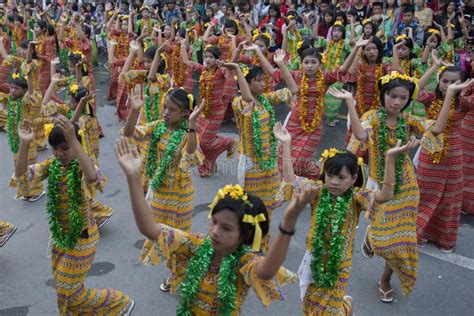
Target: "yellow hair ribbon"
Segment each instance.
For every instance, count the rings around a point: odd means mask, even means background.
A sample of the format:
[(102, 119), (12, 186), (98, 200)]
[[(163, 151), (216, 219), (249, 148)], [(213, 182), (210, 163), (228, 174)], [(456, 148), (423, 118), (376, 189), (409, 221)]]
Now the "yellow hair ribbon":
[(217, 193), (212, 202), (208, 206), (210, 209), (208, 216), (209, 219), (212, 218), (212, 211), (215, 206), (216, 206), (219, 201), (225, 197), (225, 193), (224, 193), (223, 189), (219, 189)]
[(48, 137), (53, 129), (54, 128), (54, 124), (50, 123), (48, 124), (44, 124), (44, 133), (45, 137)]
[(298, 41), (297, 44), (297, 49), (300, 49), (302, 47), (303, 43), (303, 41)]
[(162, 53), (161, 52), (160, 57), (164, 62), (165, 64), (165, 70), (169, 69), (168, 68), (168, 64), (167, 59), (164, 53)]
[(192, 111), (193, 111), (194, 96), (192, 94), (188, 94), (187, 96), (189, 101), (189, 110)]
[(292, 20), (290, 19), (294, 19), (294, 16), (293, 15), (289, 15), (288, 17), (287, 15), (287, 19)]
[(362, 23), (362, 25), (366, 25), (366, 24), (371, 22), (371, 20), (369, 19), (364, 19)]
[(243, 216), (242, 222), (250, 224), (255, 226), (255, 230), (252, 247), (252, 250), (257, 252), (260, 251), (260, 248), (262, 240), (262, 230), (259, 223), (261, 222), (265, 222), (266, 220), (265, 216), (263, 213), (257, 214), (259, 215), (254, 216), (247, 214)]
[(406, 34), (402, 34), (400, 35), (395, 38), (395, 42), (399, 42), (400, 41), (408, 38)]
[(209, 220), (210, 219), (212, 214), (211, 215), (212, 210), (217, 204), (217, 203), (227, 195), (236, 200), (242, 199), (246, 204), (252, 207), (252, 204), (248, 201), (248, 197), (241, 186), (239, 184), (235, 185), (227, 185), (223, 188), (218, 190), (218, 191), (216, 195), (211, 204), (209, 204), (210, 211), (208, 215)]
[(249, 73), (249, 68), (246, 66), (245, 66), (241, 68), (242, 72), (242, 73), (244, 76), (245, 78)]
[(123, 15), (119, 17), (121, 21), (122, 20), (128, 20), (129, 18), (129, 16), (127, 15)]
[(433, 28), (429, 28), (427, 32), (429, 33), (436, 34), (440, 35), (440, 34), (439, 30)]
[(16, 79), (20, 78), (20, 74), (19, 73), (15, 73), (13, 74), (12, 75), (12, 79)]
[(76, 94), (79, 88), (80, 87), (76, 84), (71, 84), (70, 89), (69, 89), (71, 93)]
[(416, 99), (417, 96), (419, 91), (418, 83), (418, 79), (415, 77), (410, 77), (409, 75), (403, 74), (398, 73), (400, 72), (393, 71), (388, 75), (382, 76), (379, 80), (381, 81), (382, 85), (386, 84), (392, 80), (399, 79), (408, 81), (412, 82), (415, 86), (415, 88), (411, 97), (412, 99)]
[(343, 26), (343, 23), (341, 21), (338, 21), (334, 22), (333, 26)]
[(79, 131), (78, 129), (78, 134), (81, 138), (81, 142), (82, 148), (84, 152), (87, 152), (87, 148), (85, 136), (84, 130), (80, 129)]

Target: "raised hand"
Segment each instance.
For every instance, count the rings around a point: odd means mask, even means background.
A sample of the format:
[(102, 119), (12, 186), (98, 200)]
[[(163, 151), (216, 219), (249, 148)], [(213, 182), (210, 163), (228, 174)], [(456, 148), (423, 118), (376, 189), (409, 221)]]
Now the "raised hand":
[(473, 81), (474, 83), (474, 80), (473, 79), (469, 79), (464, 82), (463, 83), (459, 80), (454, 83), (449, 85), (448, 87), (448, 91), (456, 92), (464, 89), (470, 86)]
[(357, 48), (365, 46), (369, 43), (371, 39), (365, 39), (365, 40), (361, 37), (356, 43), (355, 47)]
[(394, 44), (394, 48), (398, 48), (406, 44), (406, 42), (407, 41), (403, 40), (401, 41), (395, 45)]
[(235, 69), (239, 68), (239, 65), (235, 63), (228, 63), (224, 62), (221, 60), (217, 60), (216, 62), (219, 68), (220, 67), (224, 67), (230, 69)]
[(121, 137), (116, 143), (115, 148), (115, 152), (117, 160), (120, 166), (124, 172), (127, 176), (133, 176), (140, 175), (140, 171), (142, 164), (142, 160), (139, 154), (137, 149), (135, 145), (130, 144), (126, 137)]
[(255, 44), (251, 43), (253, 44), (247, 45), (244, 46), (244, 50), (249, 51), (255, 51), (260, 48)]
[(333, 87), (329, 87), (328, 92), (336, 98), (338, 99), (345, 100), (352, 99), (353, 97), (352, 93), (346, 90), (342, 89), (340, 89), (340, 90)]
[(273, 130), (273, 132), (275, 136), (280, 142), (281, 143), (287, 145), (291, 145), (291, 135), (287, 130), (286, 128), (282, 126), (281, 122), (277, 122), (274, 127)]
[(284, 62), (286, 54), (285, 51), (281, 49), (277, 49), (277, 50), (274, 56), (274, 62), (277, 64), (282, 64)]
[(61, 74), (59, 73), (55, 73), (52, 77), (51, 79), (53, 83), (55, 83), (59, 82), (61, 78)]
[(190, 115), (189, 118), (189, 125), (195, 126), (196, 125), (196, 121), (205, 105), (205, 100), (204, 97), (201, 101), (200, 105), (195, 108), (194, 109)]
[(130, 103), (133, 110), (139, 111), (140, 109), (143, 105), (143, 99), (141, 95), (142, 89), (141, 85), (136, 85), (131, 92), (130, 97)]
[(61, 64), (60, 63), (60, 59), (57, 57), (56, 57), (50, 62), (55, 65)]
[(34, 137), (34, 133), (31, 121), (26, 119), (24, 119), (20, 124), (18, 127), (18, 135), (21, 141), (26, 143), (30, 143), (33, 139)]
[(62, 129), (66, 142), (71, 145), (72, 144), (77, 140), (75, 128), (73, 123), (63, 116), (58, 116), (55, 121), (60, 128)]
[(284, 213), (284, 217), (293, 218), (298, 217), (307, 204), (311, 203), (315, 199), (317, 194), (319, 190), (316, 186), (307, 186), (301, 193), (294, 196)]
[(415, 137), (411, 137), (409, 141), (404, 145), (402, 147), (401, 142), (401, 140), (397, 140), (396, 146), (392, 148), (387, 151), (386, 154), (387, 157), (392, 156), (390, 157), (395, 157), (402, 153), (406, 152), (417, 147), (420, 143), (420, 140)]
[(135, 52), (138, 51), (139, 47), (137, 42), (135, 41), (131, 41), (130, 44), (130, 49)]

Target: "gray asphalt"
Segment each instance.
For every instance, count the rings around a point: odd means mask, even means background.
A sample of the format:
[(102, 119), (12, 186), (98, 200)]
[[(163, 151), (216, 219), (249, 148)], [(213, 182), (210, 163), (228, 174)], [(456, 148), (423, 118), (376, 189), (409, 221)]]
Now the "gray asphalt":
[[(113, 153), (113, 145), (121, 127), (115, 116), (115, 107), (106, 103), (104, 97), (108, 88), (108, 74), (101, 69), (97, 73), (99, 117), (105, 132), (105, 138), (101, 139), (100, 167), (110, 180), (103, 194), (99, 195), (99, 200), (113, 207), (114, 214), (110, 221), (100, 231), (101, 237), (95, 261), (86, 281), (86, 286), (101, 288), (109, 287), (119, 289), (136, 301), (135, 315), (174, 315), (178, 297), (160, 292), (159, 286), (168, 273), (164, 266), (153, 267), (141, 265), (137, 259), (144, 239), (137, 230), (133, 218), (125, 179), (118, 166)], [(471, 245), (474, 234), (474, 217), (463, 216), (455, 255), (440, 254), (435, 248), (423, 249), (433, 255), (420, 254), (418, 281), (413, 293), (407, 297), (403, 297), (397, 279), (393, 281), (396, 298), (393, 304), (382, 304), (377, 298), (378, 290), (377, 283), (383, 269), (383, 261), (378, 258), (364, 260), (360, 253), (360, 243), (367, 224), (363, 217), (360, 221), (356, 236), (352, 271), (348, 292), (354, 299), (354, 310), (356, 315), (472, 315), (474, 292), (474, 249)], [(45, 209), (46, 198), (34, 203), (13, 200), (15, 191), (5, 186), (13, 170), (12, 158), (8, 148), (5, 133), (0, 133), (0, 154), (3, 158), (0, 167), (0, 182), (3, 188), (0, 192), (0, 219), (14, 223), (18, 227), (18, 231), (0, 252), (0, 315), (57, 315), (55, 292), (52, 281), (50, 262), (46, 255), (49, 233)], [(230, 161), (220, 160), (217, 174), (211, 178), (201, 179), (193, 169), (193, 178), (196, 190), (195, 205), (193, 216), (193, 231), (202, 232), (207, 230), (207, 205), (212, 199), (218, 188), (228, 183), (236, 183), (237, 160)], [(302, 315), (298, 284), (294, 284), (283, 288), (287, 301), (273, 303), (268, 310), (264, 309), (252, 291), (242, 309), (242, 315)], [(309, 208), (301, 215), (285, 264), (287, 268), (296, 272), (305, 251), (305, 241), (310, 217)], [(325, 127), (321, 148), (332, 146), (343, 146), (345, 120), (333, 128)], [(227, 122), (222, 128), (223, 132), (237, 138), (235, 126)], [(276, 111), (278, 119), (283, 120), (288, 110), (283, 106)], [(279, 222), (284, 208), (279, 208), (274, 215), (274, 224)], [(41, 161), (53, 153), (49, 150), (40, 154)], [(276, 234), (276, 225), (270, 231)]]

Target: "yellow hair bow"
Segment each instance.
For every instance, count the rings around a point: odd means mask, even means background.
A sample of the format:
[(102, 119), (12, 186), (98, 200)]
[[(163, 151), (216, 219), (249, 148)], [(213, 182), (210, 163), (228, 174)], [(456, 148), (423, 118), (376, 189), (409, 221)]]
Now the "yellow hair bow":
[(241, 69), (244, 76), (245, 78), (249, 73), (249, 68), (245, 66), (243, 67), (241, 68), (243, 69)]
[(15, 73), (13, 74), (12, 75), (12, 79), (16, 79), (20, 78), (20, 74), (16, 73)]
[(223, 189), (219, 189), (217, 193), (212, 202), (208, 206), (210, 209), (210, 213), (209, 211), (208, 217), (210, 220), (212, 213), (211, 215), (212, 210), (217, 204), (219, 201), (225, 197), (225, 193), (224, 193)]
[(436, 34), (440, 35), (440, 34), (439, 30), (431, 28), (426, 32)]
[(290, 15), (286, 17), (290, 20), (295, 18), (294, 17), (293, 15), (292, 15)]
[(80, 129), (79, 131), (78, 129), (78, 134), (81, 138), (81, 142), (82, 148), (84, 152), (87, 152), (87, 149), (85, 135), (84, 130)]
[(254, 216), (247, 214), (243, 216), (242, 222), (250, 224), (255, 226), (254, 238), (253, 239), (252, 250), (257, 252), (260, 251), (260, 248), (262, 240), (262, 230), (259, 223), (264, 221), (265, 223), (266, 219), (265, 214), (261, 213), (255, 216)]
[(53, 129), (54, 128), (54, 124), (50, 123), (48, 124), (44, 124), (44, 133), (45, 137), (48, 137)]
[(328, 150), (329, 149), (325, 149), (321, 155), (321, 159), (320, 157), (319, 161), (324, 161), (328, 158), (331, 158), (335, 156), (336, 154), (341, 153), (343, 152), (341, 151), (339, 151), (335, 148), (331, 148)]
[(235, 185), (227, 185), (223, 188), (218, 190), (218, 191), (211, 204), (209, 204), (210, 211), (208, 215), (209, 220), (210, 219), (212, 214), (211, 215), (212, 210), (217, 204), (218, 202), (226, 196), (230, 196), (232, 198), (236, 200), (241, 199), (247, 204), (250, 206), (252, 206), (250, 202), (248, 201), (248, 197), (241, 186), (239, 184)]
[(161, 52), (160, 57), (164, 62), (165, 64), (165, 70), (169, 69), (168, 68), (168, 64), (167, 59), (164, 53), (162, 53)]
[(358, 157), (358, 158), (357, 162), (360, 167), (363, 167), (364, 165), (364, 161), (362, 157)]
[(338, 21), (334, 22), (333, 26), (343, 26), (343, 23), (341, 21)]
[(400, 35), (395, 38), (395, 42), (399, 42), (400, 41), (408, 38), (409, 37), (405, 34), (402, 34)]
[(192, 94), (188, 94), (187, 96), (189, 101), (189, 110), (191, 111), (193, 110), (194, 96)]
[(371, 22), (371, 20), (369, 19), (364, 19), (362, 23), (362, 25), (366, 25), (366, 24)]
[(300, 49), (302, 47), (303, 43), (303, 41), (298, 41), (297, 44), (297, 49)]

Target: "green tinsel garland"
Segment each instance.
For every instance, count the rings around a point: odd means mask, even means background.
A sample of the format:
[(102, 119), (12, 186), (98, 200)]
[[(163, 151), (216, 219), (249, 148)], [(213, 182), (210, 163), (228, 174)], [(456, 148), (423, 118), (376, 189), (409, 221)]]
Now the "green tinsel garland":
[[(161, 106), (160, 102), (161, 96), (160, 97), (160, 92), (159, 88), (157, 93), (150, 95), (150, 91), (149, 84), (146, 84), (144, 88), (144, 112), (146, 119), (147, 123), (152, 122), (156, 120), (160, 117), (160, 106)], [(153, 116), (152, 114), (153, 111)]]
[(273, 129), (276, 122), (274, 109), (266, 97), (261, 95), (257, 97), (260, 102), (269, 113), (270, 117), (270, 157), (265, 161), (262, 148), (261, 127), (260, 119), (261, 111), (253, 110), (252, 117), (253, 137), (255, 150), (259, 168), (264, 171), (270, 170), (274, 168), (276, 164), (277, 158), (278, 153), (276, 152), (278, 147), (276, 138), (273, 133)]
[(183, 119), (179, 124), (179, 125), (171, 134), (168, 140), (167, 146), (160, 160), (160, 163), (157, 170), (157, 166), (156, 162), (157, 158), (157, 145), (161, 138), (168, 129), (168, 124), (164, 122), (161, 122), (156, 126), (151, 138), (147, 159), (146, 169), (146, 173), (150, 179), (150, 185), (153, 190), (157, 190), (164, 182), (167, 176), (169, 166), (174, 157), (177, 153), (185, 135), (187, 126), (187, 122)]
[[(387, 112), (383, 107), (378, 110), (379, 118), (378, 143), (379, 147), (378, 164), (377, 179), (379, 183), (383, 181), (384, 177), (385, 165), (385, 155), (388, 149), (388, 144), (389, 132), (386, 123)], [(403, 172), (403, 165), (405, 158), (405, 153), (397, 156), (395, 163), (395, 183), (396, 183), (394, 191), (395, 193), (399, 193), (401, 179)], [(402, 144), (405, 144), (407, 141), (407, 132), (405, 119), (400, 115), (397, 121), (396, 134), (395, 138), (401, 140)]]
[[(21, 120), (22, 116), (23, 103), (21, 98), (16, 101), (13, 101), (13, 97), (9, 96), (7, 102), (7, 138), (9, 147), (12, 153), (15, 154), (19, 151), (19, 145), (20, 141), (17, 130)], [(16, 106), (15, 114), (13, 107)]]
[(61, 184), (62, 165), (57, 159), (53, 159), (49, 167), (48, 180), (48, 193), (47, 212), (49, 216), (49, 222), (53, 243), (58, 247), (65, 249), (73, 249), (78, 241), (84, 227), (84, 220), (81, 212), (81, 208), (83, 204), (83, 196), (81, 184), (81, 174), (78, 161), (76, 159), (72, 160), (67, 170), (67, 187), (69, 218), (69, 233), (65, 232), (59, 221), (58, 209), (59, 201), (59, 187)]
[[(206, 276), (210, 267), (215, 251), (212, 246), (208, 236), (203, 243), (198, 249), (187, 265), (183, 282), (180, 286), (179, 290), (181, 297), (181, 301), (177, 308), (177, 315), (182, 316), (192, 316), (193, 314), (191, 310), (198, 292), (199, 292), (202, 279)], [(236, 268), (239, 264), (241, 257), (251, 249), (246, 246), (241, 246), (238, 250), (224, 257), (220, 265), (217, 286), (218, 315), (231, 316), (236, 307), (235, 305), (237, 289), (237, 277)]]
[[(333, 289), (337, 281), (340, 271), (339, 267), (343, 259), (342, 258), (346, 236), (342, 231), (345, 222), (348, 209), (352, 200), (354, 191), (352, 187), (341, 196), (337, 197), (333, 208), (332, 203), (332, 196), (327, 188), (323, 187), (320, 200), (317, 207), (316, 214), (316, 225), (312, 241), (312, 259), (310, 265), (313, 279), (319, 288)], [(323, 258), (327, 256), (328, 258), (326, 263)], [(329, 235), (331, 239), (326, 238)]]

